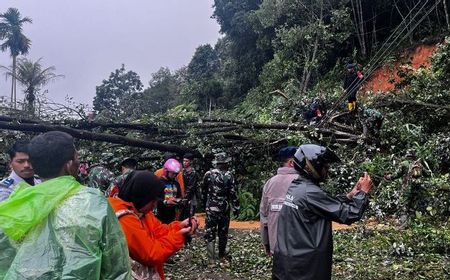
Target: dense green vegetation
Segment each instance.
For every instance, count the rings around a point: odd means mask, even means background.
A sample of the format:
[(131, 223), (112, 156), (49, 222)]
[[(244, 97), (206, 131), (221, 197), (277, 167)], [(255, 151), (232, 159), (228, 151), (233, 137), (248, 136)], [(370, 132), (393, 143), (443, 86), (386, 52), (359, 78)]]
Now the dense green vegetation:
[[(421, 222), (417, 222), (409, 228), (401, 231), (396, 230), (394, 226), (388, 224), (380, 225), (376, 228), (365, 227), (361, 225), (349, 231), (337, 231), (334, 235), (333, 279), (437, 279), (441, 280), (446, 279), (450, 276), (450, 260), (449, 256), (450, 236), (449, 228), (444, 226), (433, 227)], [(213, 269), (208, 269), (205, 264), (206, 252), (203, 240), (195, 239), (192, 247), (177, 254), (175, 258), (177, 264), (172, 266), (166, 266), (167, 279), (249, 279), (256, 280), (271, 279), (271, 259), (265, 255), (260, 242), (260, 237), (257, 231), (243, 230), (232, 230), (230, 242), (231, 265)]]
[[(199, 45), (187, 67), (173, 71), (162, 67), (145, 86), (136, 73), (122, 65), (97, 87), (94, 102), (95, 117), (92, 121), (104, 123), (127, 123), (152, 125), (153, 129), (142, 130), (96, 126), (90, 130), (192, 148), (200, 153), (197, 163), (201, 172), (209, 168), (213, 152), (225, 151), (233, 156), (233, 169), (236, 174), (242, 206), (240, 220), (257, 219), (262, 185), (276, 170), (275, 153), (282, 145), (312, 142), (329, 146), (337, 152), (343, 163), (332, 168), (331, 179), (325, 187), (332, 193), (348, 191), (364, 170), (370, 172), (375, 182), (371, 203), (366, 216), (389, 225), (385, 228), (361, 226), (351, 231), (336, 233), (334, 272), (336, 279), (448, 279), (450, 236), (450, 106), (450, 59), (448, 1), (403, 1), (335, 0), (331, 1), (267, 0), (215, 0), (213, 16), (220, 25), (223, 36), (215, 45)], [(322, 96), (335, 113), (345, 110), (345, 102), (342, 98), (342, 83), (345, 63), (359, 62), (368, 77), (381, 64), (395, 68), (397, 57), (419, 44), (439, 44), (429, 67), (412, 71), (407, 62), (396, 70), (403, 80), (397, 84), (395, 92), (379, 94), (367, 93), (360, 95), (360, 105), (380, 111), (385, 117), (379, 146), (361, 138), (347, 144), (338, 143), (334, 137), (304, 123), (302, 113), (314, 96)], [(232, 266), (221, 270), (211, 277), (207, 270), (203, 276), (219, 279), (270, 279), (270, 260), (264, 256), (256, 233), (236, 233), (231, 243)], [(80, 140), (78, 144), (84, 161), (99, 161), (105, 152), (112, 152), (118, 157), (133, 156), (139, 159), (141, 167), (154, 170), (161, 164), (162, 152), (112, 144)], [(387, 181), (384, 175), (398, 173), (412, 149), (424, 168), (417, 190), (411, 187), (404, 174)], [(180, 275), (198, 280), (198, 269), (204, 270), (203, 261), (205, 254), (202, 241), (197, 238), (195, 252), (189, 267), (184, 266), (169, 268), (169, 277), (179, 280)], [(78, 119), (80, 126), (88, 119), (84, 106), (61, 107), (56, 115), (37, 114), (41, 120), (73, 125), (67, 119)], [(3, 152), (16, 138), (25, 134), (1, 130), (0, 147)], [(346, 122), (360, 134), (357, 122)], [(2, 29), (0, 25), (0, 39), (6, 39)], [(184, 258), (190, 251), (182, 251), (180, 258)], [(23, 116), (23, 112), (13, 112), (17, 116)]]

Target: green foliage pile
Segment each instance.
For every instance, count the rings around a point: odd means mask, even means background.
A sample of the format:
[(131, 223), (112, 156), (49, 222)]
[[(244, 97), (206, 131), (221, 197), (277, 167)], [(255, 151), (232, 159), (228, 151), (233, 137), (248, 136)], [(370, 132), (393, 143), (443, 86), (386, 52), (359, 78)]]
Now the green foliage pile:
[[(348, 191), (358, 179), (364, 171), (368, 171), (374, 179), (375, 187), (369, 214), (381, 218), (398, 215), (405, 207), (405, 200), (403, 176), (391, 181), (384, 180), (384, 175), (396, 173), (406, 159), (407, 151), (413, 149), (425, 167), (423, 182), (423, 194), (415, 213), (417, 217), (425, 216), (442, 217), (450, 213), (449, 202), (449, 178), (450, 138), (448, 125), (450, 118), (449, 110), (439, 107), (450, 103), (450, 93), (447, 86), (449, 74), (449, 45), (444, 41), (439, 47), (432, 59), (432, 67), (403, 73), (405, 78), (398, 86), (399, 90), (394, 94), (370, 95), (359, 102), (361, 106), (376, 108), (381, 111), (385, 118), (381, 137), (382, 141), (381, 146), (377, 147), (363, 142), (349, 145), (338, 145), (329, 139), (323, 138), (310, 127), (305, 127), (305, 132), (297, 132), (278, 130), (238, 129), (233, 131), (236, 135), (253, 139), (249, 142), (230, 142), (218, 133), (209, 135), (201, 133), (201, 126), (195, 123), (205, 117), (199, 107), (210, 105), (212, 95), (206, 95), (201, 104), (195, 104), (195, 100), (173, 107), (164, 113), (154, 114), (142, 114), (137, 122), (155, 124), (162, 128), (181, 129), (187, 132), (185, 136), (173, 137), (165, 137), (162, 141), (167, 144), (178, 144), (195, 147), (206, 157), (200, 162), (201, 173), (211, 167), (210, 160), (215, 152), (226, 151), (235, 158), (232, 167), (236, 175), (243, 211), (239, 218), (245, 220), (258, 218), (259, 202), (263, 184), (275, 171), (277, 167), (275, 154), (281, 145), (299, 145), (303, 143), (312, 142), (328, 146), (335, 150), (342, 159), (342, 164), (331, 169), (331, 180), (324, 186), (332, 193), (342, 193)], [(295, 99), (272, 95), (263, 107), (258, 106), (258, 101), (251, 99), (251, 92), (245, 101), (233, 110), (215, 109), (208, 112), (209, 118), (225, 120), (252, 120), (258, 123), (301, 123), (303, 109), (309, 102), (312, 95), (327, 91), (326, 99), (329, 105), (337, 102), (341, 92), (341, 65), (335, 65), (309, 93)], [(187, 80), (203, 76), (203, 87), (208, 79), (215, 79), (214, 75), (202, 74), (205, 67), (214, 67), (215, 59), (211, 48), (204, 46), (195, 54), (208, 57), (213, 62), (204, 64), (199, 62), (187, 68)], [(149, 166), (156, 166), (160, 165), (161, 153), (149, 152), (144, 156), (158, 160), (149, 161)], [(164, 78), (152, 84), (164, 83), (171, 76), (170, 71), (162, 71)], [(139, 138), (148, 137), (144, 134), (127, 132), (127, 136)], [(270, 144), (281, 140), (279, 145)], [(406, 104), (396, 101), (409, 101)], [(336, 109), (341, 110), (339, 102)], [(292, 86), (292, 92), (298, 87)], [(138, 150), (132, 153), (139, 154)]]
[[(339, 231), (334, 232), (333, 279), (406, 279), (435, 279), (439, 280), (447, 279), (450, 275), (450, 240), (449, 219), (439, 226), (432, 226), (428, 223), (423, 221), (416, 222), (407, 229), (399, 231), (393, 225), (385, 224), (373, 228), (360, 225), (351, 230)], [(242, 230), (231, 230), (231, 236), (229, 243), (231, 261), (229, 266), (210, 268), (206, 267), (207, 259), (204, 241), (201, 237), (195, 238), (189, 249), (184, 249), (175, 256), (176, 265), (165, 267), (167, 279), (249, 279), (256, 280), (271, 279), (271, 259), (264, 254), (258, 231)]]
[[(220, 25), (223, 36), (215, 45), (198, 46), (188, 66), (173, 72), (165, 67), (153, 74), (146, 89), (137, 74), (122, 67), (116, 70), (97, 87), (94, 105), (97, 114), (95, 122), (124, 122), (155, 125), (159, 132), (96, 128), (93, 132), (104, 132), (167, 144), (195, 147), (204, 157), (197, 162), (200, 173), (208, 170), (214, 153), (225, 151), (233, 157), (232, 169), (236, 176), (242, 210), (239, 220), (257, 220), (262, 187), (266, 180), (274, 174), (277, 167), (275, 152), (282, 146), (303, 144), (310, 142), (325, 145), (335, 150), (342, 160), (342, 164), (333, 167), (325, 188), (332, 194), (348, 192), (364, 171), (370, 172), (375, 185), (367, 215), (384, 222), (405, 213), (406, 204), (414, 213), (410, 223), (400, 231), (395, 223), (381, 229), (361, 228), (335, 234), (334, 273), (336, 279), (449, 279), (450, 220), (450, 91), (448, 87), (450, 76), (450, 39), (442, 40), (442, 34), (448, 34), (448, 20), (441, 0), (432, 15), (425, 15), (423, 11), (433, 5), (432, 1), (401, 1), (337, 0), (330, 1), (270, 0), (214, 0), (214, 17)], [(431, 61), (431, 67), (412, 71), (405, 67), (398, 74), (403, 77), (394, 93), (367, 96), (359, 100), (360, 106), (379, 110), (385, 117), (379, 147), (361, 141), (355, 144), (341, 145), (319, 134), (314, 128), (303, 123), (302, 114), (313, 97), (321, 96), (338, 111), (345, 110), (345, 101), (340, 100), (345, 64), (349, 62), (367, 63), (382, 47), (383, 43), (414, 5), (421, 3), (426, 6), (419, 16), (426, 16), (426, 20), (408, 36), (410, 42), (401, 46), (406, 48), (424, 40), (441, 42)], [(257, 232), (234, 232), (230, 242), (231, 266), (212, 271), (205, 270), (206, 253), (202, 241), (197, 238), (191, 248), (182, 252), (176, 265), (168, 269), (168, 279), (210, 279), (208, 273), (214, 272), (217, 279), (270, 279), (270, 259), (265, 258)], [(83, 161), (102, 162), (112, 153), (117, 158), (131, 156), (139, 159), (142, 167), (154, 170), (161, 166), (163, 154), (159, 152), (102, 143), (77, 141)], [(414, 150), (424, 168), (419, 199), (410, 204), (405, 193), (404, 176), (387, 181), (384, 175), (398, 173), (410, 150)], [(264, 124), (280, 123), (304, 125), (304, 131), (280, 130), (238, 126), (237, 122)], [(1, 131), (0, 149), (5, 152), (15, 139), (33, 135)], [(210, 133), (211, 130), (224, 127), (232, 130), (224, 133)], [(61, 120), (62, 116), (48, 116), (45, 120)], [(0, 163), (6, 169), (7, 161), (5, 156)], [(187, 267), (182, 261), (186, 256), (189, 260)], [(392, 53), (383, 58), (392, 58)]]

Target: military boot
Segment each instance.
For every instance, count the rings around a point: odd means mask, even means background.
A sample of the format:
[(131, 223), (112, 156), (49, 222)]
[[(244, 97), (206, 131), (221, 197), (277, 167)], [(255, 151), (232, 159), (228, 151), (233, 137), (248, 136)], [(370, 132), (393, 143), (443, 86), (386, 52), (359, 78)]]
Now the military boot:
[(218, 255), (220, 259), (225, 258), (226, 256), (226, 250), (227, 240), (225, 239), (219, 239), (218, 247), (219, 251), (218, 250), (219, 255)]
[(208, 267), (214, 267), (215, 265), (215, 257), (216, 259), (215, 252), (215, 242), (213, 241), (207, 243), (207, 249), (208, 263)]
[(219, 259), (219, 263), (221, 267), (225, 268), (230, 266), (230, 263), (228, 258), (226, 254), (226, 250), (227, 240), (219, 239), (218, 250), (219, 248), (219, 253), (218, 255)]

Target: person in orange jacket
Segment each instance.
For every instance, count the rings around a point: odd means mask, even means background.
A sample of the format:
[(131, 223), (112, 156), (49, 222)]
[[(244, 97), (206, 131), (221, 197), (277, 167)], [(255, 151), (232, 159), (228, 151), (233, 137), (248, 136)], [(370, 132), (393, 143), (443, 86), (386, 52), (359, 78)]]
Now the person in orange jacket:
[(156, 218), (152, 212), (158, 201), (164, 197), (164, 186), (155, 175), (148, 171), (133, 171), (126, 179), (121, 189), (117, 198), (110, 197), (109, 201), (118, 219), (126, 238), (131, 260), (132, 258), (133, 279), (165, 279), (163, 267), (164, 262), (172, 255), (183, 247), (185, 236), (193, 234), (198, 225), (196, 218), (187, 219), (183, 221), (176, 221), (169, 224), (163, 224)]
[[(175, 179), (178, 183), (180, 187), (181, 191), (182, 198), (186, 197), (185, 196), (185, 185), (184, 181), (183, 174), (184, 173), (180, 172), (176, 175)], [(169, 153), (164, 156), (164, 163), (168, 161), (167, 160), (171, 159), (175, 159), (178, 161), (180, 161), (179, 157), (175, 154), (173, 154)], [(164, 176), (166, 172), (164, 168), (164, 167), (155, 171), (154, 174), (159, 177), (163, 177)]]

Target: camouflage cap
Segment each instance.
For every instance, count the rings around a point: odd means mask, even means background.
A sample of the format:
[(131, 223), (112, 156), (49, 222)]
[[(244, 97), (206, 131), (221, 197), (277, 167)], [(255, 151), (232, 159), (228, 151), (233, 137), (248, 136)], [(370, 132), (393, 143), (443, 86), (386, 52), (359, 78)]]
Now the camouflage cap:
[(109, 152), (105, 152), (101, 154), (101, 161), (100, 159), (101, 164), (105, 164), (107, 165), (109, 164), (116, 165), (120, 163), (120, 158), (115, 156), (113, 153)]
[(230, 162), (231, 161), (231, 157), (228, 156), (225, 152), (221, 152), (214, 155), (215, 157), (213, 161), (212, 162), (213, 164), (226, 163)]

